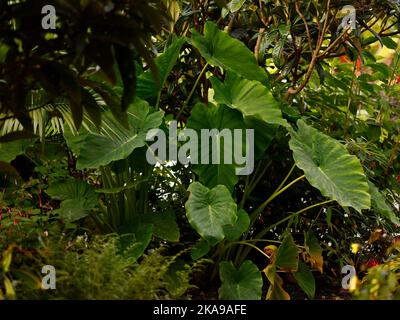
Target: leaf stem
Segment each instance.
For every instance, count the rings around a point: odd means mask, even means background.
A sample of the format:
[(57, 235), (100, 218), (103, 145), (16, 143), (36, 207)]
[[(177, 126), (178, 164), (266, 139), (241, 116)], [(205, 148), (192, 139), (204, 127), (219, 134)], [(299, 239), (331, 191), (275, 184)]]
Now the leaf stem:
[(302, 175), (291, 182), (284, 187), (282, 189), (281, 185), (262, 205), (253, 212), (251, 216), (251, 221), (253, 225), (254, 223), (260, 213), (261, 212), (262, 212), (267, 205), (277, 197), (280, 195), (292, 186), (298, 182), (305, 178), (305, 175)]
[(206, 63), (203, 68), (196, 80), (191, 91), (188, 96), (181, 109), (178, 114), (176, 119), (179, 120), (183, 112), (188, 105), (199, 83), (206, 70), (209, 65), (210, 64)]

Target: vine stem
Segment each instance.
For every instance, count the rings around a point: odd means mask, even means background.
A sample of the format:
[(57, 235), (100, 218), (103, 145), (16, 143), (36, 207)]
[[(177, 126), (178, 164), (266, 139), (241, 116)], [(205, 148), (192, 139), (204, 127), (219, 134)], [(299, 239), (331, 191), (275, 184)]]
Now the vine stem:
[(200, 81), (206, 70), (209, 65), (210, 64), (206, 63), (203, 68), (196, 80), (191, 91), (188, 96), (182, 107), (177, 116), (177, 120), (179, 120), (183, 112), (189, 103)]
[[(250, 224), (247, 231), (244, 234), (242, 238), (244, 240), (248, 237), (249, 233), (253, 226), (258, 216), (271, 201), (288, 189), (293, 185), (304, 178), (305, 177), (304, 175), (294, 180), (283, 188), (282, 189), (283, 186), (289, 178), (294, 170), (296, 165), (294, 164), (289, 172), (279, 186), (265, 202), (251, 214), (250, 219)], [(241, 256), (242, 252), (242, 248), (238, 248), (237, 256)]]
[(272, 229), (288, 220), (307, 211), (316, 207), (324, 205), (330, 203), (334, 202), (336, 200), (329, 200), (311, 205), (296, 212), (270, 226), (262, 231), (258, 234), (257, 234), (256, 238), (262, 238), (266, 233)]
[(230, 243), (226, 246), (224, 248), (225, 250), (234, 245), (245, 245), (252, 248), (256, 250), (269, 259), (270, 259), (270, 256), (266, 254), (266, 253), (256, 246), (246, 241), (235, 241)]
[[(311, 205), (296, 212), (269, 226), (257, 234), (254, 238), (256, 239), (260, 239), (267, 233), (279, 225), (303, 213), (313, 208), (326, 204), (334, 202), (336, 200), (328, 200), (322, 202)], [(238, 263), (244, 260), (247, 255), (249, 252), (249, 250), (244, 250), (243, 254), (242, 254), (237, 257), (235, 262)]]
[(268, 204), (292, 186), (298, 182), (305, 178), (305, 175), (302, 175), (291, 182), (284, 187), (278, 188), (263, 204), (252, 213), (251, 218), (252, 223), (253, 225), (257, 217)]

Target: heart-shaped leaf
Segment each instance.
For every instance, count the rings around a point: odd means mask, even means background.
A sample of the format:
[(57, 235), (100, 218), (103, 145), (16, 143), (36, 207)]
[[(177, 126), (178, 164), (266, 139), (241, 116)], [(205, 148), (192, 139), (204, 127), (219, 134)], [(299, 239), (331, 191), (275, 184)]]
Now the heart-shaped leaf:
[[(192, 109), (192, 114), (188, 122), (188, 128), (196, 130), (200, 138), (199, 145), (199, 160), (204, 155), (208, 156), (209, 164), (202, 164), (194, 165), (193, 169), (199, 176), (201, 182), (209, 188), (215, 187), (217, 185), (225, 185), (232, 193), (234, 187), (238, 181), (238, 177), (236, 174), (236, 169), (238, 166), (234, 164), (234, 129), (239, 129), (244, 130), (245, 126), (242, 115), (238, 112), (224, 106), (219, 106), (198, 104)], [(209, 144), (210, 139), (204, 139), (205, 141), (201, 138), (201, 131), (205, 129), (217, 129), (221, 134), (221, 131), (227, 129), (232, 138), (231, 141), (225, 139), (221, 139), (222, 135), (215, 136), (221, 143), (213, 143), (211, 148)], [(224, 159), (224, 149), (231, 150), (232, 159), (229, 160), (231, 164), (227, 163), (227, 159)], [(216, 164), (212, 164), (212, 155), (214, 152), (220, 155), (220, 163)], [(246, 147), (244, 138), (240, 147), (241, 151)]]
[(194, 182), (189, 186), (188, 190), (190, 194), (189, 198), (185, 205), (186, 209), (186, 214), (190, 223), (197, 232), (206, 240), (213, 244), (215, 244), (224, 239), (224, 235), (223, 226), (228, 225), (234, 225), (237, 220), (237, 209), (236, 204), (232, 198), (230, 192), (225, 186), (219, 185), (211, 189), (209, 189), (198, 182)]
[(232, 262), (221, 262), (219, 266), (221, 280), (222, 284), (219, 290), (219, 298), (226, 300), (260, 300), (262, 291), (263, 280), (260, 271), (254, 263), (248, 260), (245, 260), (238, 270), (236, 269)]
[(298, 131), (290, 129), (291, 139), (289, 143), (291, 149), (297, 166), (304, 171), (306, 177), (310, 184), (320, 190), (323, 195), (337, 201), (340, 205), (353, 208), (360, 212), (363, 209), (369, 209), (371, 204), (371, 199), (368, 184), (360, 162), (357, 157), (350, 155), (344, 146), (334, 139), (309, 126), (303, 120), (297, 121)]
[(98, 201), (98, 196), (90, 185), (84, 181), (73, 179), (69, 179), (66, 181), (62, 181), (54, 183), (45, 191), (53, 199), (62, 201), (59, 209), (53, 211), (58, 214), (64, 219), (70, 222), (74, 222), (87, 216), (93, 208), (97, 207)]

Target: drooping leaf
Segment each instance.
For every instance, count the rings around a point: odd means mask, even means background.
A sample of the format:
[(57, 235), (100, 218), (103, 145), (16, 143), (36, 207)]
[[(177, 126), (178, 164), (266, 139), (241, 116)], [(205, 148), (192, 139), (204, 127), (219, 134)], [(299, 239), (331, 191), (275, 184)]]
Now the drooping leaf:
[(231, 72), (227, 74), (224, 84), (216, 78), (210, 78), (216, 95), (214, 97), (217, 102), (238, 110), (245, 116), (252, 116), (270, 124), (287, 126), (286, 120), (282, 118), (282, 116), (279, 104), (268, 89), (258, 81), (253, 81), (242, 78)]
[(305, 238), (305, 247), (307, 255), (307, 256), (306, 260), (310, 262), (312, 267), (318, 269), (322, 274), (323, 270), (323, 262), (322, 249), (317, 238), (315, 237), (314, 233), (310, 230), (306, 233)]
[(369, 185), (369, 191), (371, 195), (372, 203), (372, 207), (383, 217), (396, 225), (400, 225), (400, 221), (393, 211), (393, 209), (388, 205), (384, 196), (379, 190), (373, 183), (369, 181), (368, 183)]
[[(220, 185), (225, 185), (232, 193), (234, 187), (238, 181), (238, 176), (235, 171), (239, 166), (235, 165), (234, 156), (234, 147), (235, 149), (233, 129), (245, 129), (242, 115), (238, 112), (226, 107), (222, 106), (217, 107), (213, 105), (206, 106), (203, 104), (198, 104), (192, 109), (192, 114), (188, 121), (188, 127), (197, 131), (200, 138), (201, 136), (201, 130), (208, 129), (216, 129), (220, 132), (225, 129), (229, 130), (232, 138), (231, 141), (223, 139), (218, 135), (216, 137), (220, 142), (211, 144), (211, 139), (200, 139), (199, 144), (198, 162), (205, 154), (209, 160), (209, 164), (203, 164), (193, 165), (194, 172), (198, 174), (201, 182), (206, 186), (210, 188)], [(232, 159), (229, 159), (231, 164), (226, 163), (228, 159), (224, 159), (224, 152), (225, 148), (231, 151)], [(212, 164), (212, 156), (213, 152), (220, 155), (220, 160), (218, 164)], [(245, 142), (243, 138), (242, 148), (245, 148)]]
[(152, 97), (156, 97), (159, 91), (163, 86), (168, 76), (171, 72), (177, 60), (183, 45), (186, 41), (186, 38), (182, 37), (174, 39), (170, 46), (160, 56), (155, 59), (155, 63), (157, 67), (159, 72), (160, 83), (161, 84), (157, 85), (154, 79), (153, 75), (150, 70), (147, 71), (140, 75), (137, 80), (137, 95), (143, 99), (147, 99)]
[(297, 271), (298, 267), (299, 259), (299, 252), (291, 234), (288, 233), (279, 247), (275, 257), (274, 261), (273, 261), (277, 268), (281, 269), (281, 270), (293, 272)]
[(219, 290), (219, 298), (226, 300), (260, 300), (262, 291), (263, 280), (260, 271), (254, 263), (246, 259), (242, 264), (239, 269), (236, 269), (232, 262), (225, 261), (220, 263), (219, 267), (221, 280), (222, 284)]
[(270, 283), (270, 285), (266, 296), (266, 300), (290, 300), (290, 296), (289, 295), (283, 288), (283, 281), (281, 277), (277, 274), (275, 264), (269, 264), (263, 271), (265, 274)]
[(196, 30), (192, 29), (192, 43), (197, 48), (208, 63), (214, 66), (218, 66), (228, 71), (233, 71), (245, 78), (251, 80), (257, 80), (263, 83), (267, 83), (268, 82), (266, 73), (258, 66), (253, 53), (240, 41), (231, 37), (226, 33), (220, 30), (216, 24), (210, 21), (205, 23), (204, 36), (200, 35)]
[(233, 226), (227, 225), (223, 227), (225, 236), (227, 240), (234, 241), (238, 240), (242, 235), (245, 231), (246, 232), (249, 227), (250, 223), (250, 219), (248, 213), (242, 209), (240, 209), (237, 214), (238, 214), (238, 218), (236, 222)]
[(86, 128), (80, 131), (78, 135), (68, 132), (64, 134), (69, 146), (77, 155), (77, 169), (83, 169), (96, 168), (110, 164), (111, 162), (127, 158), (134, 150), (145, 145), (147, 131), (158, 126), (162, 123), (163, 112), (161, 111), (150, 113), (149, 105), (144, 101), (136, 99), (134, 104), (132, 104), (127, 113), (130, 130), (123, 128), (108, 111), (103, 117), (103, 125), (100, 133), (97, 133), (95, 128)]
[(298, 131), (289, 128), (291, 138), (289, 145), (292, 151), (297, 166), (304, 171), (305, 176), (312, 186), (320, 190), (323, 195), (335, 200), (341, 205), (347, 207), (352, 207), (361, 213), (361, 209), (369, 209), (371, 204), (371, 198), (369, 192), (368, 183), (359, 160), (354, 156), (349, 154), (345, 147), (334, 139), (309, 126), (303, 120), (297, 121)]
[(228, 225), (234, 225), (237, 220), (237, 211), (236, 204), (232, 198), (230, 192), (225, 186), (219, 185), (211, 189), (209, 189), (198, 182), (194, 182), (189, 186), (188, 190), (190, 194), (189, 198), (185, 205), (186, 209), (186, 214), (191, 225), (203, 238), (213, 244), (215, 244), (224, 239), (224, 235), (223, 226)]
[(310, 299), (313, 299), (315, 295), (315, 279), (312, 273), (308, 268), (307, 265), (300, 261), (298, 271), (292, 274), (297, 281), (302, 290), (305, 292)]

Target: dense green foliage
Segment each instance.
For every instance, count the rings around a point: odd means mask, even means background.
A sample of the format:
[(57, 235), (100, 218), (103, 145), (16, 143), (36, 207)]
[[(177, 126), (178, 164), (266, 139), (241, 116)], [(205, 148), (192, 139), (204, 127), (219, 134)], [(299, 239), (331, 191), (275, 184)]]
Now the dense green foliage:
[[(252, 0), (232, 1), (187, 0), (139, 1), (0, 1), (0, 257), (0, 294), (6, 298), (81, 299), (167, 299), (176, 298), (279, 299), (348, 296), (341, 291), (341, 267), (354, 265), (359, 277), (368, 276), (358, 284), (354, 279), (350, 288), (356, 298), (398, 298), (398, 237), (400, 192), (400, 57), (398, 43), (400, 6), (394, 1), (352, 1), (356, 20), (343, 26), (345, 1)], [(145, 159), (149, 144), (145, 136), (152, 129), (170, 130), (175, 120), (180, 134), (188, 127), (198, 133), (203, 129), (254, 129), (255, 169), (250, 175), (236, 175), (240, 163), (192, 164), (161, 160), (154, 166)], [(55, 5), (58, 16), (56, 30), (43, 30), (40, 26), (42, 3)], [(52, 265), (57, 269), (57, 291), (40, 290), (41, 266)], [(194, 153), (214, 158), (202, 138)], [(221, 156), (234, 144), (223, 140), (216, 153)], [(245, 151), (249, 141), (242, 141), (240, 149)], [(377, 281), (384, 291), (375, 294)], [(174, 147), (185, 145), (179, 138)], [(369, 269), (375, 263), (383, 266)]]

